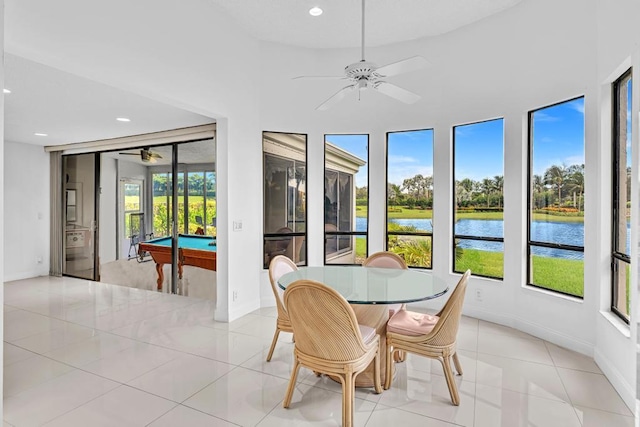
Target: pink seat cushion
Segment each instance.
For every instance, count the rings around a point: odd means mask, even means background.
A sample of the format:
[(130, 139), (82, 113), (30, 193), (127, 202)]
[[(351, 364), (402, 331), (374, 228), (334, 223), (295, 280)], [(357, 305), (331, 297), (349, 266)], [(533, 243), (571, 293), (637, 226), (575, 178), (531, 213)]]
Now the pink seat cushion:
[(377, 335), (375, 329), (364, 325), (358, 325), (364, 342), (365, 344), (369, 342), (371, 340)]
[(389, 312), (389, 316), (390, 318), (396, 313), (401, 310), (402, 306), (402, 304), (390, 304), (389, 306), (388, 304)]
[(439, 316), (413, 312), (405, 310), (400, 310), (390, 319), (387, 325), (387, 331), (410, 336), (414, 336), (425, 335), (431, 332), (439, 319)]

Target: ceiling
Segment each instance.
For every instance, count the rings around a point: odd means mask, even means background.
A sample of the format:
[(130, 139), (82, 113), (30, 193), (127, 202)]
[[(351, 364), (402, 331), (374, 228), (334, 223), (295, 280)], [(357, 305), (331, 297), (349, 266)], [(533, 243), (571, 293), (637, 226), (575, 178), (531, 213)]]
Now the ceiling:
[[(5, 87), (12, 92), (5, 95), (5, 141), (47, 146), (83, 142), (135, 135), (211, 123), (213, 119), (164, 104), (13, 55), (5, 53)], [(359, 46), (361, 42), (361, 0), (209, 0), (224, 10), (251, 35), (262, 40), (313, 48), (342, 48)], [(366, 0), (366, 46), (378, 46), (446, 33), (516, 5), (523, 0)], [(319, 6), (325, 10), (321, 17), (311, 17), (307, 11), (313, 6)], [(117, 122), (116, 117), (130, 118), (130, 122)], [(48, 136), (38, 136), (34, 133), (44, 133)]]
[[(13, 55), (5, 53), (5, 88), (11, 90), (11, 94), (5, 94), (5, 141), (15, 142), (46, 146), (100, 140), (195, 126), (215, 122), (211, 118), (193, 113), (77, 76)], [(130, 118), (130, 122), (116, 121), (118, 117)], [(48, 136), (36, 136), (35, 133), (44, 133)]]
[[(358, 0), (209, 0), (223, 9), (237, 21), (248, 33), (261, 40), (312, 48), (336, 48), (357, 47), (361, 45), (361, 13), (362, 3)], [(379, 46), (426, 37), (437, 36), (457, 29), (509, 8), (523, 0), (367, 0), (365, 4), (365, 37), (367, 46)], [(313, 17), (308, 13), (310, 8), (316, 6), (322, 8), (324, 12), (321, 16)]]

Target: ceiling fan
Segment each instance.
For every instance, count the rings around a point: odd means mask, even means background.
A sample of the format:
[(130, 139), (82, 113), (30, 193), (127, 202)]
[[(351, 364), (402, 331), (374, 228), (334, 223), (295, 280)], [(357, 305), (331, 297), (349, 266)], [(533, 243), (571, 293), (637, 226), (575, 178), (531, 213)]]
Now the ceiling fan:
[(160, 154), (152, 152), (148, 149), (141, 149), (139, 153), (129, 152), (121, 152), (118, 154), (123, 155), (130, 155), (139, 156), (142, 162), (156, 163), (157, 159), (162, 159), (162, 156)]
[(416, 56), (379, 67), (374, 63), (365, 60), (365, 0), (362, 0), (362, 33), (361, 60), (345, 67), (344, 76), (300, 76), (293, 79), (345, 79), (352, 82), (341, 89), (317, 107), (316, 110), (326, 110), (341, 100), (351, 91), (358, 90), (358, 99), (361, 90), (369, 88), (408, 104), (412, 104), (418, 101), (421, 97), (417, 94), (385, 81), (384, 78), (420, 69), (427, 65), (427, 61), (422, 56)]

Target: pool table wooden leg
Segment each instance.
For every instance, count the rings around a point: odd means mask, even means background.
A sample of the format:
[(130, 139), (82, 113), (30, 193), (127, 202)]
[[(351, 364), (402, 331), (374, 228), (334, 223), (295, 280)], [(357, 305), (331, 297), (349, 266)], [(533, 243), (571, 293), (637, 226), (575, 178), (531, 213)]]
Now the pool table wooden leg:
[(157, 290), (160, 291), (162, 290), (162, 286), (164, 278), (163, 269), (163, 264), (156, 263), (156, 271), (158, 276), (157, 285)]

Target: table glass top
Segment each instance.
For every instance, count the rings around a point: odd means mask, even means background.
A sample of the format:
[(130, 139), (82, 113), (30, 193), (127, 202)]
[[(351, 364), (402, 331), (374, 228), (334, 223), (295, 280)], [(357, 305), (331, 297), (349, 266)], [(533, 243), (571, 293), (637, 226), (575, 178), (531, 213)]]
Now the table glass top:
[(336, 290), (352, 304), (385, 304), (404, 303), (425, 300), (439, 297), (447, 292), (448, 286), (445, 281), (434, 277), (430, 271), (375, 268), (356, 266), (320, 266), (318, 267), (301, 267), (296, 271), (285, 274), (278, 281), (278, 285), (283, 289), (296, 280), (305, 279), (320, 282)]

